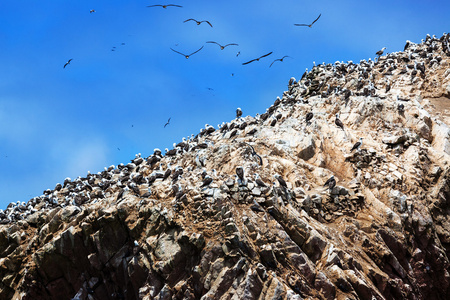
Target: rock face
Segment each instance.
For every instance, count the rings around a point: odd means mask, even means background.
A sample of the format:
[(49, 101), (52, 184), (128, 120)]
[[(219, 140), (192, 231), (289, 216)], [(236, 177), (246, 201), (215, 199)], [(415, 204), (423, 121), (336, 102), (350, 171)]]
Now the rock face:
[[(299, 81), (291, 78), (288, 91), (261, 115), (236, 119), (215, 130), (210, 125), (193, 138), (181, 142), (164, 156), (158, 150), (146, 158), (137, 155), (129, 164), (109, 167), (102, 172), (73, 180), (69, 179), (29, 201), (9, 204), (7, 211), (0, 211), (0, 299), (444, 299), (450, 299), (450, 175), (449, 126), (443, 117), (445, 111), (432, 106), (434, 98), (449, 101), (450, 70), (449, 35), (438, 39), (429, 37), (421, 44), (411, 44), (406, 51), (382, 56), (380, 60), (317, 65)], [(338, 183), (330, 189), (322, 186), (332, 174)], [(362, 147), (354, 152), (349, 151), (360, 136), (364, 138)], [(344, 125), (344, 131), (333, 123), (337, 112)], [(237, 166), (243, 166), (243, 178), (234, 177)], [(315, 117), (306, 124), (305, 115), (312, 111)], [(273, 177), (278, 173), (285, 183)]]

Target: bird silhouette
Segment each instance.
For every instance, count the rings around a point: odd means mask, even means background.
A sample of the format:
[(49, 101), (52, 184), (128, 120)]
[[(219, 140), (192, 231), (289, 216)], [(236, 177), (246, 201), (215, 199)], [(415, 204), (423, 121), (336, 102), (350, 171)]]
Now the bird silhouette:
[(91, 13), (96, 12), (95, 9), (91, 9), (90, 12)]
[(271, 53), (268, 53), (259, 57), (259, 58), (254, 59), (244, 63), (241, 64), (244, 65), (245, 65), (250, 63), (254, 61), (260, 61), (258, 60), (262, 58), (270, 55), (274, 52), (269, 52)]
[(284, 56), (280, 59), (276, 59), (271, 63), (269, 67), (271, 67), (274, 62), (278, 61), (283, 62), (284, 58), (288, 57), (291, 58), (290, 56)]
[(239, 45), (235, 43), (231, 43), (223, 46), (218, 43), (214, 41), (208, 41), (205, 43), (213, 43), (219, 45), (220, 49), (222, 50), (226, 47), (231, 45), (235, 45), (237, 46)]
[(175, 50), (171, 48), (170, 49), (175, 52), (182, 55), (187, 59), (192, 55), (200, 51), (203, 47), (203, 45), (201, 48), (194, 52), (188, 55), (182, 53)]
[(310, 28), (311, 28), (314, 23), (321, 17), (321, 14), (319, 14), (319, 16), (310, 24), (293, 24), (296, 26), (306, 26)]
[(168, 125), (169, 125), (171, 118), (170, 116), (169, 118), (165, 125), (164, 124), (164, 128)]
[(65, 68), (68, 64), (69, 66), (70, 62), (74, 59), (70, 59), (64, 64), (63, 68)]
[(159, 7), (166, 8), (170, 6), (176, 7), (180, 7), (180, 8), (183, 6), (171, 4), (166, 4), (168, 5), (151, 5), (146, 7)]
[(197, 23), (197, 25), (199, 25), (204, 22), (206, 22), (209, 26), (213, 27), (211, 23), (210, 22), (206, 20), (198, 21), (194, 19), (191, 18), (184, 21), (184, 23), (185, 23), (189, 21), (193, 21)]

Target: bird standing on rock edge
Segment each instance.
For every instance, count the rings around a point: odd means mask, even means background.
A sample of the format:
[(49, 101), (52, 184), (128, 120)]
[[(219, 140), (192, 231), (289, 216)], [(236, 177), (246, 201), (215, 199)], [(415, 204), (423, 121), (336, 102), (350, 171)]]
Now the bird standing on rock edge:
[(359, 152), (359, 149), (361, 146), (363, 142), (362, 143), (362, 139), (364, 138), (360, 137), (359, 141), (355, 143), (351, 150), (349, 151), (352, 152), (354, 150), (358, 150)]
[(242, 116), (242, 112), (241, 108), (238, 107), (236, 110), (236, 119), (238, 119)]
[(333, 175), (325, 182), (324, 187), (328, 186), (330, 193), (331, 191), (335, 186), (336, 185), (336, 181), (334, 175)]
[(344, 130), (344, 126), (342, 122), (339, 118), (339, 114), (337, 112), (336, 115), (335, 124), (343, 130)]

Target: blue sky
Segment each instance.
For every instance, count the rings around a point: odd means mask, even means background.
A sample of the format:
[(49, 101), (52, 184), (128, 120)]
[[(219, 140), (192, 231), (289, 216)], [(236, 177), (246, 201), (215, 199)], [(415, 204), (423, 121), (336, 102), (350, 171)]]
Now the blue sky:
[[(112, 164), (127, 163), (137, 153), (147, 156), (157, 147), (163, 149), (204, 127), (205, 123), (213, 125), (234, 119), (236, 107), (241, 107), (245, 116), (264, 112), (285, 89), (290, 77), (300, 78), (306, 68), (311, 68), (313, 63), (368, 59), (375, 57), (375, 52), (385, 46), (388, 52), (401, 51), (407, 39), (417, 43), (428, 34), (439, 36), (450, 30), (450, 3), (446, 1), (317, 1), (282, 0), (238, 1), (202, 1), (174, 0), (159, 2), (155, 0), (120, 1), (112, 0), (19, 1), (3, 0), (0, 4), (0, 208), (5, 208), (9, 202), (26, 201), (70, 177), (85, 176), (88, 171), (97, 172)], [(147, 5), (176, 3), (184, 7), (146, 8)], [(198, 26), (192, 22), (182, 22), (189, 18), (211, 21), (213, 28), (204, 23)], [(321, 13), (321, 18), (310, 28), (293, 26), (293, 23), (311, 23)], [(221, 44), (238, 43), (223, 50), (205, 41), (215, 41)], [(272, 55), (247, 65), (242, 63), (272, 51)], [(169, 49), (189, 54), (202, 47), (204, 49), (187, 59)], [(272, 61), (285, 55), (292, 56), (269, 67)], [(72, 63), (63, 69), (64, 63), (71, 58)], [(167, 128), (162, 128), (170, 116), (171, 121)]]

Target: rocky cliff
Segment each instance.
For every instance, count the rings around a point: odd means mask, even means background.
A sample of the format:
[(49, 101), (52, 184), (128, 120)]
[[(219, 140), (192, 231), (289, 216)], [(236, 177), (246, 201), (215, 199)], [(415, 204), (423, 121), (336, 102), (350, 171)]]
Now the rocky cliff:
[[(450, 132), (449, 128), (450, 88), (450, 35), (439, 38), (427, 36), (421, 44), (407, 43), (403, 52), (389, 53), (368, 61), (316, 65), (298, 81), (291, 78), (287, 89), (264, 114), (237, 118), (216, 128), (208, 125), (197, 135), (182, 141), (164, 154), (157, 150), (146, 158), (138, 155), (127, 165), (112, 166), (97, 174), (87, 174), (85, 178), (68, 179), (29, 201), (10, 204), (0, 215), (0, 299), (439, 299), (450, 299)], [(363, 144), (355, 150), (350, 150), (362, 136)], [(336, 183), (323, 186), (333, 174)], [(343, 129), (335, 124), (336, 117), (343, 123)]]

